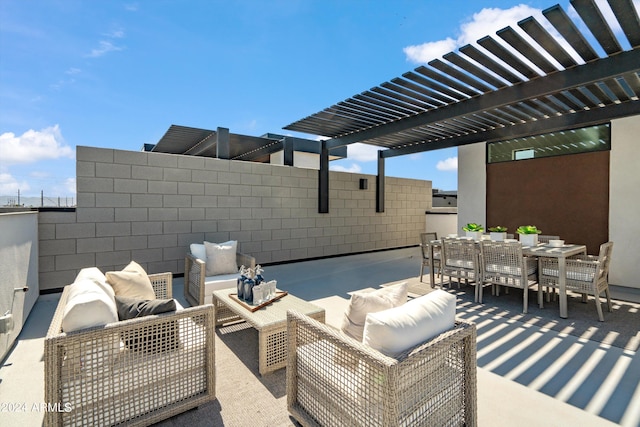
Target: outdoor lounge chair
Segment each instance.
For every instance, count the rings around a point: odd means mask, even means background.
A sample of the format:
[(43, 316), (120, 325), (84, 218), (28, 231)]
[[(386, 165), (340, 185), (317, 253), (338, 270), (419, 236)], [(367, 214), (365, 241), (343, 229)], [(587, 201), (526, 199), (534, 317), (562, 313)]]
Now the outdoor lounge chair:
[(387, 356), (363, 343), (344, 334), (336, 329), (296, 312), (288, 311), (288, 329), (287, 400), (289, 411), (302, 426), (406, 426), (477, 425), (476, 330), (475, 324), (457, 321), (454, 327), (393, 357)]
[(249, 255), (243, 254), (234, 250), (235, 254), (236, 268), (234, 272), (207, 276), (207, 259), (204, 244), (191, 244), (190, 251), (185, 258), (184, 289), (184, 295), (186, 300), (193, 306), (212, 303), (212, 295), (213, 291), (227, 288), (236, 287), (237, 280), (240, 276), (238, 271), (238, 267), (243, 266), (253, 268), (256, 264), (255, 258)]

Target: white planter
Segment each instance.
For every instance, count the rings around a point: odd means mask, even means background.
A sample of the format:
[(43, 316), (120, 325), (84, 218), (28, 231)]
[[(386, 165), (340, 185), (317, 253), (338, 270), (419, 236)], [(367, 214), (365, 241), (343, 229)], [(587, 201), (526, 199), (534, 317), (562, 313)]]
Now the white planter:
[(536, 246), (538, 243), (538, 234), (519, 234), (519, 239), (523, 246)]
[(490, 239), (493, 241), (504, 241), (506, 238), (507, 233), (505, 232), (490, 232)]
[(483, 233), (482, 232), (478, 232), (466, 231), (466, 236), (469, 237), (473, 238), (474, 240), (478, 241), (480, 240)]

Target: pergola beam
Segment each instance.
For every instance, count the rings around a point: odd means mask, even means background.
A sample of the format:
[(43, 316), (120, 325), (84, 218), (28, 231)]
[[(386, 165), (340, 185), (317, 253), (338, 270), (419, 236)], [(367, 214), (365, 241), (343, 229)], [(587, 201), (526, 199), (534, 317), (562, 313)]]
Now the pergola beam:
[(556, 116), (531, 122), (516, 124), (447, 140), (426, 142), (395, 149), (383, 150), (379, 151), (384, 158), (388, 158), (428, 151), (482, 142), (492, 142), (539, 134), (543, 128), (546, 133), (571, 128), (590, 126), (614, 119), (640, 114), (640, 102), (633, 101), (620, 104), (609, 105), (605, 107), (596, 107), (595, 109), (585, 110), (561, 116)]
[[(328, 140), (326, 145), (329, 149), (346, 145), (356, 142), (364, 142), (371, 139), (450, 119), (497, 108), (528, 100), (546, 96), (621, 76), (640, 72), (640, 50), (632, 50), (623, 52), (611, 57), (604, 58), (555, 73), (518, 84), (452, 104), (407, 117), (399, 120), (348, 134)], [(570, 116), (577, 113), (565, 113)]]

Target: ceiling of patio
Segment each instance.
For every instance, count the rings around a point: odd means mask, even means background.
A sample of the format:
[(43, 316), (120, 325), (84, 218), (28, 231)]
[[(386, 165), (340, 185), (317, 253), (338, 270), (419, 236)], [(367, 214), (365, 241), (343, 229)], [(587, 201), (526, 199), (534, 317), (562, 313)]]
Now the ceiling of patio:
[(545, 25), (532, 16), (517, 23), (521, 31), (507, 27), (495, 33), (499, 38), (487, 36), (477, 41), (477, 46), (468, 45), (382, 84), (289, 125), (283, 129), (328, 137), (327, 149), (360, 142), (388, 148), (381, 153), (383, 158), (486, 141), (490, 142), (606, 122), (616, 118), (640, 114), (640, 21), (632, 0), (609, 0), (609, 5), (624, 35), (618, 38), (594, 0), (571, 0), (572, 5), (584, 24), (574, 20), (558, 5), (544, 10)]

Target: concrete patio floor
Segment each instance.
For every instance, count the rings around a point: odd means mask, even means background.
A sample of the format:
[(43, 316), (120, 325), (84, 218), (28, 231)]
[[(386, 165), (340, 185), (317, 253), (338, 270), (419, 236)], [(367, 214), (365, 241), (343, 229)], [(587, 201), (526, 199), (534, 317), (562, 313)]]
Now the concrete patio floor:
[[(635, 352), (517, 322), (496, 319), (478, 319), (478, 357), (479, 362), (478, 375), (478, 414), (480, 426), (604, 426), (609, 425), (640, 426), (640, 387), (636, 376), (627, 373), (640, 371), (640, 356)], [(265, 278), (278, 280), (278, 287), (309, 301), (317, 301), (320, 306), (324, 299), (335, 297), (349, 298), (348, 292), (414, 277), (420, 272), (420, 251), (416, 247), (388, 251), (269, 266), (265, 267)], [(60, 294), (40, 296), (17, 342), (0, 369), (0, 426), (41, 426), (45, 415), (36, 409), (44, 399), (43, 370), (43, 342)], [(525, 346), (494, 356), (495, 346), (518, 335), (518, 344), (533, 341), (543, 336), (546, 342), (566, 349), (561, 357), (552, 351), (527, 351)], [(640, 302), (640, 291), (612, 288), (613, 298)], [(174, 297), (184, 305), (182, 279), (174, 278)], [(584, 364), (578, 368), (572, 367), (573, 376), (564, 374), (563, 367), (579, 360)], [(582, 355), (579, 359), (572, 357), (577, 351)], [(592, 371), (605, 370), (595, 377)], [(526, 381), (522, 380), (525, 370), (528, 376)], [(534, 365), (546, 368), (529, 369)], [(11, 411), (10, 405), (18, 409)]]

